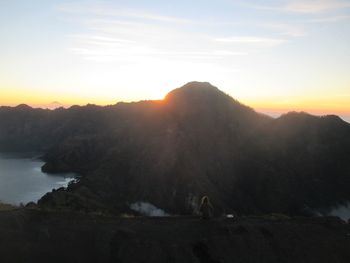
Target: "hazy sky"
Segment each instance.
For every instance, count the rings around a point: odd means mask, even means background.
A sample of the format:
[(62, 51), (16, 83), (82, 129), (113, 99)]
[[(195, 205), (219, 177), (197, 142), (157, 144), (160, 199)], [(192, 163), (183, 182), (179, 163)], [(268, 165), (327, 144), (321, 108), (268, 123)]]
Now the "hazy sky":
[(0, 0), (0, 105), (12, 105), (24, 102), (34, 105), (44, 105), (56, 100), (64, 104), (84, 104), (88, 102), (102, 104), (145, 99), (160, 99), (169, 91), (190, 81), (208, 81), (242, 102), (266, 111), (304, 110), (316, 113), (335, 113), (350, 116), (350, 0), (296, 0), (276, 1), (196, 0), (158, 1), (144, 0), (110, 1)]

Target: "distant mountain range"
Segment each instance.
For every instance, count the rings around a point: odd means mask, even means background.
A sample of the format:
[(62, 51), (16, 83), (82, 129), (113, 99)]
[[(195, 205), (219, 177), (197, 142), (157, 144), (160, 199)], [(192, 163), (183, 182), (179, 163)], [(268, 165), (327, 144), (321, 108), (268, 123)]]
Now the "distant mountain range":
[(209, 195), (217, 213), (259, 214), (273, 212), (295, 215), (311, 214), (315, 211), (325, 211), (335, 205), (350, 201), (350, 125), (334, 115), (318, 117), (305, 113), (290, 112), (275, 119), (259, 113), (240, 103), (208, 83), (192, 82), (180, 88), (173, 90), (162, 101), (144, 101), (133, 103), (119, 103), (115, 105), (102, 107), (93, 105), (71, 107), (67, 109), (61, 108), (54, 110), (34, 109), (24, 105), (0, 108), (0, 151), (42, 151), (45, 162), (43, 172), (75, 172), (82, 175), (81, 180), (65, 189), (61, 189), (48, 194), (39, 201), (40, 206), (90, 211), (107, 211), (113, 213), (128, 212), (131, 204), (139, 201), (151, 203), (171, 214), (188, 214), (195, 210), (201, 196)]

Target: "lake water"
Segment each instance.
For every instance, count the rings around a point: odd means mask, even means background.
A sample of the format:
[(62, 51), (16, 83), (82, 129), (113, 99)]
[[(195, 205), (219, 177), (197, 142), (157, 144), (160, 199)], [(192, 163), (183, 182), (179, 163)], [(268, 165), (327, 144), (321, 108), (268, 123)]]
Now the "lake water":
[(74, 180), (74, 174), (49, 175), (42, 172), (40, 167), (45, 163), (35, 158), (26, 157), (15, 155), (8, 155), (0, 154), (0, 202), (17, 205), (21, 203), (25, 204), (31, 201), (37, 202), (45, 193), (61, 187), (66, 187), (71, 180)]

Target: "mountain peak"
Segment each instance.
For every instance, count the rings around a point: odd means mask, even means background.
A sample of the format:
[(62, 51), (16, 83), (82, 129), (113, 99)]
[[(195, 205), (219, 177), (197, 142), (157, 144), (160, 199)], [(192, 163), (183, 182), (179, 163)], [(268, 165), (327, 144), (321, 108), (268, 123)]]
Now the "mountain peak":
[(196, 89), (194, 88), (207, 89), (214, 89), (218, 90), (219, 89), (211, 84), (212, 83), (207, 82), (191, 81), (193, 82), (189, 82), (183, 86), (181, 87), (184, 88), (192, 88)]
[(194, 95), (195, 93), (212, 92), (220, 92), (220, 90), (216, 87), (212, 85), (208, 82), (204, 82), (192, 81), (194, 82), (189, 82), (183, 86), (179, 88), (173, 90), (167, 94), (166, 98), (168, 98), (168, 99), (175, 96), (190, 95)]
[(188, 83), (181, 87), (173, 90), (166, 95), (165, 100), (168, 104), (185, 109), (188, 108), (197, 109), (205, 112), (209, 110), (216, 109), (226, 110), (228, 108), (234, 109), (240, 111), (252, 111), (250, 108), (244, 105), (208, 82), (202, 82), (194, 81)]
[(194, 102), (198, 103), (199, 101), (204, 102), (208, 102), (220, 98), (229, 99), (231, 100), (232, 98), (208, 82), (200, 82), (194, 81), (188, 83), (181, 87), (173, 90), (166, 95), (165, 99), (166, 101), (179, 103), (181, 102), (185, 103), (186, 102), (190, 102), (190, 103)]
[(15, 107), (15, 108), (19, 110), (29, 110), (33, 108), (26, 104), (20, 104)]

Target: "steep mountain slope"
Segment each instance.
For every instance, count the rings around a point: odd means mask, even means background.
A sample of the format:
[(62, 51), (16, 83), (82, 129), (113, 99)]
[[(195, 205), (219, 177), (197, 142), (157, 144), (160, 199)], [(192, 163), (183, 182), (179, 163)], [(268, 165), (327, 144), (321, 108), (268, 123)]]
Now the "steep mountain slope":
[(302, 113), (290, 113), (274, 119), (258, 113), (246, 106), (241, 104), (208, 83), (192, 82), (169, 93), (163, 101), (145, 101), (134, 103), (119, 103), (113, 106), (101, 107), (91, 105), (51, 111), (30, 109), (24, 106), (0, 109), (0, 150), (34, 150), (44, 152), (45, 163), (43, 170), (49, 172), (71, 171), (79, 173), (83, 176), (79, 182), (70, 186), (66, 191), (62, 189), (46, 195), (38, 204), (42, 206), (70, 208), (85, 210), (105, 210), (112, 212), (128, 211), (130, 204), (139, 201), (149, 202), (171, 213), (191, 213), (196, 207), (199, 198), (205, 194), (210, 196), (218, 214), (224, 212), (255, 213), (278, 212), (293, 214), (305, 214), (326, 209), (336, 204), (350, 200), (350, 125), (335, 116), (318, 117)]

